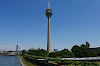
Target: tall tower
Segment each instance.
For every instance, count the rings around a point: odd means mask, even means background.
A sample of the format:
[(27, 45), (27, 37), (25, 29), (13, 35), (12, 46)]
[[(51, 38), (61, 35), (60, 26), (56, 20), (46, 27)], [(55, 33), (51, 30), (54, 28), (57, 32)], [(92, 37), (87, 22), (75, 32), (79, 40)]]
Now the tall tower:
[(19, 55), (19, 45), (17, 43), (16, 48), (16, 55)]
[(45, 13), (48, 19), (48, 31), (47, 44), (47, 50), (50, 54), (51, 50), (51, 38), (50, 25), (50, 18), (52, 15), (53, 14), (51, 9), (50, 8), (50, 4), (49, 0), (48, 1), (48, 9), (46, 9), (46, 13)]

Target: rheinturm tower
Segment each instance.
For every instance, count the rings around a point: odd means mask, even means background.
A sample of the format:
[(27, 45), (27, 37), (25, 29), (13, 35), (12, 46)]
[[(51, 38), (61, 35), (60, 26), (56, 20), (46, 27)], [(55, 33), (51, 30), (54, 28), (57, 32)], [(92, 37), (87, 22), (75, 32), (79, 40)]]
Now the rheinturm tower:
[(48, 0), (48, 9), (46, 9), (46, 13), (45, 13), (48, 19), (48, 31), (47, 44), (47, 50), (50, 54), (51, 50), (51, 38), (50, 25), (50, 18), (52, 15), (53, 14), (51, 9), (50, 8), (50, 2)]

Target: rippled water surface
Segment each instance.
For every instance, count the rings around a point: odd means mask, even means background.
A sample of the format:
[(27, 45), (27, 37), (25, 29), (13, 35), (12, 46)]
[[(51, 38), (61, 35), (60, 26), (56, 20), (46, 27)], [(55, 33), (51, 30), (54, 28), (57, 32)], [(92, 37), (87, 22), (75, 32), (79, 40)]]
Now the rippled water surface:
[(15, 56), (0, 56), (0, 66), (22, 66), (20, 63), (20, 58)]

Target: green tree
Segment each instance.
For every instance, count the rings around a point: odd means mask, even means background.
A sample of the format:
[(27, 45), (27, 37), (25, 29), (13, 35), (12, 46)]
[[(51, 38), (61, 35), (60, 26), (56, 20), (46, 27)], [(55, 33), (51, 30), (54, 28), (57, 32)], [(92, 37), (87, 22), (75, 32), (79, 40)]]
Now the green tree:
[(42, 49), (38, 50), (34, 50), (36, 49), (32, 50), (29, 50), (28, 53), (29, 55), (40, 56), (48, 56), (48, 52), (47, 51)]
[(95, 50), (95, 51), (98, 57), (99, 55), (100, 57), (100, 49), (99, 48)]
[(70, 51), (67, 49), (65, 49), (57, 52), (53, 52), (49, 53), (49, 57), (61, 57), (65, 58), (74, 57), (74, 54)]
[(60, 52), (60, 56), (63, 58), (67, 58), (74, 57), (74, 54), (70, 51), (67, 49), (62, 50)]
[(49, 57), (60, 57), (60, 53), (58, 52), (51, 52), (50, 54), (49, 52)]
[(76, 57), (95, 57), (96, 56), (96, 52), (92, 51), (94, 50), (89, 49), (89, 46), (87, 44), (83, 44), (79, 46), (76, 45), (71, 48), (73, 49), (71, 49), (75, 56)]
[(28, 52), (26, 50), (22, 50), (22, 55), (26, 54)]
[(37, 56), (48, 56), (48, 52), (46, 50), (40, 49), (42, 50), (37, 50), (36, 55)]
[(38, 50), (33, 50), (35, 49), (31, 50), (28, 50), (27, 54), (28, 53), (30, 55), (36, 55), (37, 51)]
[(74, 54), (76, 58), (77, 57), (80, 57), (80, 47), (78, 45), (74, 45), (71, 50)]

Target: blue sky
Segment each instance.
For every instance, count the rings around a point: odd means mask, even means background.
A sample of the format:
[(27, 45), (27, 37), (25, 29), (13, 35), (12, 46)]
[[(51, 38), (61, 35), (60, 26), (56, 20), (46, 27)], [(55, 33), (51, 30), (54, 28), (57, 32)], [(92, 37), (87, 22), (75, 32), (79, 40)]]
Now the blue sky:
[[(51, 18), (51, 39), (52, 49), (56, 48), (61, 49), (62, 49), (66, 48), (71, 49), (72, 46), (77, 44), (78, 45), (83, 44), (87, 41), (90, 43), (92, 47), (99, 46), (100, 44), (100, 0), (50, 0), (51, 3), (51, 7), (53, 11), (53, 15)], [(19, 43), (20, 44), (22, 49), (27, 49), (32, 47), (37, 48), (41, 48), (46, 49), (47, 45), (47, 19), (45, 15), (45, 11), (48, 6), (47, 7), (48, 3), (47, 0), (0, 0), (0, 46), (3, 47), (5, 46), (11, 48), (15, 49), (15, 45)]]

